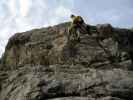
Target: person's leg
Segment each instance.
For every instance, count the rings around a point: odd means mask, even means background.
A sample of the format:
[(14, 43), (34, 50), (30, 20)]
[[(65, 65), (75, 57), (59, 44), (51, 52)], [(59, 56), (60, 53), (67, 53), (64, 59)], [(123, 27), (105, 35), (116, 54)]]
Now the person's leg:
[(84, 23), (80, 24), (79, 25), (79, 29), (80, 33), (85, 34), (91, 35), (90, 28), (90, 26)]
[(76, 39), (79, 43), (80, 41), (80, 32), (79, 27), (76, 31)]
[(84, 23), (82, 25), (86, 32), (86, 34), (87, 34), (91, 35), (90, 28), (90, 26)]
[(75, 30), (75, 25), (72, 24), (68, 30), (68, 41), (73, 40), (75, 36), (76, 28)]

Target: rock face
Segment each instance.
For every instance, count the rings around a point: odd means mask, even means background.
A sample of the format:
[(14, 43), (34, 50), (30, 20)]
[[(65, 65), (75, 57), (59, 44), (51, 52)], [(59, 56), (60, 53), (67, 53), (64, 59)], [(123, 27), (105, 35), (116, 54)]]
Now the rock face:
[[(120, 56), (116, 56), (117, 51), (118, 49), (115, 42), (111, 38), (107, 38), (113, 31), (111, 30), (116, 30), (115, 33), (121, 33), (126, 32), (121, 29), (114, 28), (109, 24), (93, 26), (90, 26), (90, 31), (92, 35), (85, 33), (80, 33), (80, 42), (70, 41), (67, 39), (69, 23), (65, 23), (50, 27), (37, 29), (26, 32), (16, 34), (10, 38), (8, 43), (6, 47), (5, 53), (0, 61), (0, 100), (133, 100), (133, 72), (127, 70), (127, 69), (131, 62), (125, 55), (127, 54), (122, 51)], [(98, 34), (102, 39), (102, 41), (97, 41)], [(130, 31), (132, 34), (132, 30), (127, 30)], [(107, 37), (105, 36), (107, 33)]]
[[(67, 38), (67, 34), (69, 23), (64, 23), (66, 24), (61, 24), (53, 27), (38, 29), (27, 32), (22, 33), (18, 33), (11, 37), (6, 47), (6, 49), (5, 53), (3, 57), (3, 61), (2, 61), (5, 66), (6, 69), (13, 69), (17, 67), (18, 66), (22, 66), (26, 64), (38, 65), (42, 65), (61, 64), (74, 64), (72, 63), (79, 64), (85, 64), (89, 65), (95, 58), (98, 60), (107, 60), (106, 57), (106, 55), (104, 51), (99, 45), (97, 42), (95, 37), (91, 36), (86, 33), (81, 35), (80, 37), (81, 39), (80, 43), (75, 43), (72, 41), (68, 41)], [(104, 41), (107, 43), (103, 43), (104, 46), (109, 49), (112, 49), (112, 46), (114, 46), (112, 40), (108, 39)], [(102, 32), (106, 33), (108, 30), (108, 29), (101, 27), (100, 32), (103, 30), (107, 30)], [(90, 31), (93, 31), (97, 28), (95, 27), (96, 28)], [(103, 37), (105, 36), (104, 34)], [(99, 57), (100, 55), (100, 59)]]

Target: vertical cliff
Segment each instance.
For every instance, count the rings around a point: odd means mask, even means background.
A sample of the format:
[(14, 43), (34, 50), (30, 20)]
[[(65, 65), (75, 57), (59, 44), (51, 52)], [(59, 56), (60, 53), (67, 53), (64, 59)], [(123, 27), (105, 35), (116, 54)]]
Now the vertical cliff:
[[(112, 35), (116, 35), (117, 37), (122, 36), (121, 34), (133, 33), (131, 30), (114, 28), (108, 24), (94, 26), (90, 26), (90, 30), (91, 34), (84, 32), (80, 33), (80, 41), (77, 42), (73, 41), (68, 41), (68, 28), (70, 24), (68, 21), (68, 23), (64, 23), (50, 27), (42, 28), (16, 34), (10, 38), (6, 47), (5, 52), (0, 62), (0, 100), (133, 100), (133, 72), (126, 69), (130, 66), (131, 62), (125, 50), (118, 51), (118, 44), (113, 40)], [(122, 55), (119, 56), (115, 56), (116, 52), (118, 52)], [(124, 48), (125, 44), (121, 44)], [(101, 41), (97, 41), (98, 38)]]

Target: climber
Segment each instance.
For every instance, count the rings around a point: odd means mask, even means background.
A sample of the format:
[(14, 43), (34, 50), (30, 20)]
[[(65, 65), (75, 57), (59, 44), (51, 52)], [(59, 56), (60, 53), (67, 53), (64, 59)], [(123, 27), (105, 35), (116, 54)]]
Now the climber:
[[(80, 16), (76, 16), (72, 14), (71, 16), (70, 16), (72, 20), (71, 25), (69, 29), (69, 30), (68, 34), (69, 32), (68, 38), (69, 36), (69, 40), (73, 40), (80, 41), (80, 33), (89, 33), (89, 29), (88, 25), (86, 25), (82, 17)], [(70, 39), (70, 37), (71, 37), (71, 38)]]
[(71, 17), (72, 21), (72, 23), (76, 25), (79, 24), (83, 24), (84, 22), (83, 18), (80, 16), (76, 16), (72, 14), (70, 17)]

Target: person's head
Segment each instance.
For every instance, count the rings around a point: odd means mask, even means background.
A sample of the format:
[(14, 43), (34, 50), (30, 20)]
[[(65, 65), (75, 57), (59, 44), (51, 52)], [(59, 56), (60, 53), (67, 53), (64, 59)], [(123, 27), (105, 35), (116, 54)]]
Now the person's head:
[(71, 15), (70, 17), (73, 18), (76, 16), (72, 14)]

